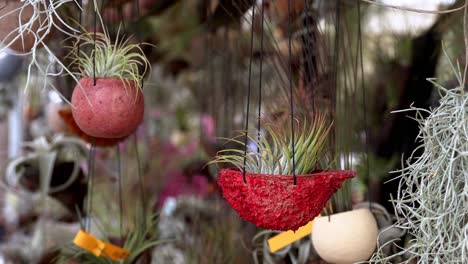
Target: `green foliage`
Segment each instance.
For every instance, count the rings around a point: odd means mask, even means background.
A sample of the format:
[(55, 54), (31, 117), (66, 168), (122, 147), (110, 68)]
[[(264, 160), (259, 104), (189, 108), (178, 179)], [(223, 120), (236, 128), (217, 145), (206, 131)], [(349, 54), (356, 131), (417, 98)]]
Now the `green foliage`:
[(327, 143), (327, 137), (333, 124), (327, 122), (325, 115), (316, 114), (312, 119), (305, 119), (301, 122), (296, 121), (294, 139), (293, 143), (290, 128), (280, 127), (272, 123), (268, 123), (263, 126), (267, 135), (263, 135), (259, 132), (247, 135), (249, 139), (257, 150), (249, 152), (244, 156), (244, 150), (245, 144), (239, 140), (242, 135), (232, 139), (228, 139), (228, 142), (234, 142), (239, 144), (243, 148), (237, 149), (228, 149), (219, 151), (216, 157), (211, 163), (228, 163), (242, 170), (244, 166), (244, 157), (246, 160), (245, 168), (247, 172), (254, 173), (282, 175), (289, 175), (293, 174), (293, 168), (292, 159), (293, 153), (292, 148), (295, 143), (295, 173), (299, 175), (309, 173), (317, 167), (318, 163), (325, 153), (325, 147)]
[[(82, 77), (121, 78), (119, 79), (135, 81), (139, 89), (141, 85), (142, 78), (151, 66), (142, 49), (139, 44), (130, 44), (130, 39), (120, 35), (120, 27), (114, 42), (103, 25), (103, 33), (86, 32), (77, 37), (71, 50), (68, 56), (72, 57), (71, 68), (75, 66), (78, 70), (75, 74)], [(143, 72), (140, 73), (140, 67), (143, 67)]]
[(123, 248), (130, 252), (130, 256), (124, 261), (113, 261), (105, 257), (98, 257), (91, 253), (83, 250), (74, 245), (68, 245), (62, 249), (61, 254), (57, 260), (57, 263), (68, 263), (69, 260), (76, 260), (83, 264), (94, 264), (98, 263), (109, 264), (133, 264), (147, 251), (160, 244), (165, 242), (157, 239), (156, 228), (158, 216), (152, 215), (145, 220), (134, 227), (132, 231), (128, 233), (124, 243)]

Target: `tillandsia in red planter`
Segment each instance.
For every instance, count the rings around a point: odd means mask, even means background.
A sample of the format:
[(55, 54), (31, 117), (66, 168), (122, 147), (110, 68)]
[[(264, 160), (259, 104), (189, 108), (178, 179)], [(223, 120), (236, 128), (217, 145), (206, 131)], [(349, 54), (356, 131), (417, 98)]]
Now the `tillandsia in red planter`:
[(141, 89), (143, 77), (150, 65), (139, 44), (129, 44), (129, 38), (119, 38), (119, 32), (115, 41), (112, 41), (106, 29), (103, 26), (103, 33), (85, 33), (78, 38), (71, 52), (75, 57), (72, 64), (76, 65), (79, 70), (78, 75), (82, 77), (73, 92), (71, 101), (73, 118), (80, 129), (88, 135), (95, 138), (112, 139), (124, 139), (135, 131), (143, 119), (144, 107), (144, 99)]
[[(327, 120), (326, 115), (317, 114), (311, 119), (298, 123), (293, 142), (291, 133), (286, 133), (284, 129), (271, 123), (263, 126), (266, 132), (248, 136), (252, 150), (246, 152), (238, 149), (221, 150), (211, 163), (229, 163), (238, 169), (224, 169), (220, 172), (218, 181), (224, 197), (242, 218), (262, 228), (285, 231), (290, 230), (296, 230), (310, 221), (321, 212), (330, 198), (340, 187), (342, 182), (355, 176), (355, 172), (351, 171), (316, 170), (319, 161), (324, 159), (327, 138), (332, 126)], [(233, 141), (245, 147), (245, 143), (235, 139), (230, 139)], [(292, 157), (294, 151), (295, 165)]]

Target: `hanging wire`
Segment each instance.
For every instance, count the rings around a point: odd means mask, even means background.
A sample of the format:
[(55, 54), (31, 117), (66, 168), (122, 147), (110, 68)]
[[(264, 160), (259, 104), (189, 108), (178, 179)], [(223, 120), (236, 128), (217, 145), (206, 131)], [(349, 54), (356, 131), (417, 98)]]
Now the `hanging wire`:
[(290, 103), (291, 126), (292, 151), (292, 158), (293, 180), (293, 184), (295, 185), (297, 184), (295, 154), (295, 145), (294, 122), (294, 117), (293, 94), (293, 84), (292, 61), (292, 53), (291, 49), (292, 43), (292, 36), (291, 13), (291, 0), (288, 0), (288, 31), (289, 35), (288, 42), (288, 50), (289, 72), (288, 76), (289, 80)]
[(261, 25), (260, 46), (260, 52), (259, 73), (259, 84), (258, 101), (257, 132), (257, 139), (260, 140), (261, 134), (261, 117), (262, 95), (262, 88), (263, 72), (263, 68), (264, 46), (264, 19), (265, 21), (264, 12), (264, 0), (262, 0), (261, 3)]
[(123, 205), (123, 175), (121, 165), (121, 155), (120, 144), (116, 144), (116, 151), (117, 161), (118, 183), (118, 187), (119, 207), (119, 226), (120, 238), (123, 238), (123, 216), (124, 212)]
[(88, 163), (88, 170), (87, 195), (86, 216), (85, 231), (88, 232), (90, 231), (91, 225), (92, 207), (93, 203), (94, 181), (94, 163), (96, 151), (96, 148), (94, 144), (94, 138), (89, 152)]
[(146, 221), (147, 217), (146, 213), (147, 207), (146, 202), (146, 198), (144, 184), (144, 179), (143, 179), (141, 163), (140, 156), (138, 148), (138, 140), (136, 132), (133, 137), (134, 141), (135, 157), (136, 157), (137, 165), (137, 172), (138, 180), (140, 191), (140, 196), (143, 212), (143, 221), (142, 219), (143, 230), (146, 230)]
[(246, 178), (246, 169), (245, 171), (246, 164), (248, 145), (247, 146), (248, 140), (248, 135), (250, 108), (251, 87), (252, 71), (253, 54), (254, 34), (254, 28), (255, 10), (255, 6), (256, 0), (252, 0), (252, 13), (251, 26), (250, 47), (249, 70), (248, 83), (248, 87), (247, 102), (245, 120), (245, 124), (244, 149), (243, 172), (243, 180), (245, 185), (247, 183)]
[[(365, 137), (366, 169), (366, 173), (365, 177), (369, 180), (370, 172), (369, 150), (370, 142), (370, 131), (368, 121), (367, 112), (366, 89), (364, 79), (363, 55), (362, 46), (362, 38), (361, 19), (360, 0), (356, 0), (357, 2), (358, 29), (358, 44), (360, 63), (361, 86), (363, 102), (363, 112), (365, 131)], [(370, 187), (371, 185), (369, 181), (368, 186), (368, 192), (369, 208), (372, 209), (372, 195)]]
[(224, 88), (223, 109), (224, 122), (223, 126), (224, 130), (223, 132), (223, 136), (228, 137), (230, 129), (229, 125), (231, 121), (229, 114), (229, 105), (231, 96), (230, 94), (231, 86), (230, 88), (231, 80), (230, 81), (231, 73), (231, 62), (232, 64), (231, 58), (229, 42), (229, 27), (226, 25), (224, 29), (224, 34), (223, 38), (224, 44), (224, 53), (226, 57), (226, 63), (223, 63), (223, 78), (222, 78), (225, 82)]
[[(143, 43), (142, 26), (140, 14), (140, 9), (139, 0), (135, 0), (135, 11), (137, 19), (136, 27), (137, 35), (137, 39), (141, 47), (142, 41)], [(142, 75), (141, 85), (141, 89), (143, 89), (144, 85), (144, 79)]]
[[(142, 217), (143, 215), (142, 223), (143, 229), (146, 230), (147, 218), (147, 207), (146, 196), (145, 192), (143, 174), (142, 169), (141, 160), (138, 147), (138, 136), (136, 131), (134, 134), (134, 141), (135, 155), (137, 163), (138, 168), (137, 169), (138, 182), (140, 190), (140, 196), (142, 208)], [(140, 14), (140, 9), (139, 0), (135, 0), (135, 14), (137, 18), (136, 28), (137, 34), (137, 39), (141, 46), (143, 40), (142, 31), (142, 26)], [(144, 80), (142, 77), (141, 84), (141, 89), (143, 89), (144, 84)], [(125, 21), (124, 26), (125, 28)]]
[[(79, 9), (78, 7), (79, 15), (79, 25), (82, 25), (83, 15), (82, 16), (82, 11), (83, 5), (82, 0), (80, 0), (78, 1)], [(77, 43), (77, 52), (76, 56), (79, 57), (80, 57), (81, 53), (80, 51), (81, 47), (80, 46), (80, 42), (81, 38), (78, 38)], [(81, 33), (81, 29), (82, 28), (78, 27), (78, 35), (82, 34)]]
[[(303, 42), (305, 45), (304, 50), (305, 50), (304, 54), (304, 58), (306, 61), (306, 65), (308, 69), (304, 74), (309, 77), (304, 79), (309, 82), (311, 95), (312, 97), (314, 94), (314, 80), (316, 79), (316, 75), (318, 75), (318, 70), (316, 64), (313, 57), (315, 56), (312, 47), (315, 43), (314, 42), (313, 29), (311, 25), (311, 16), (310, 12), (311, 12), (309, 5), (309, 0), (304, 0), (304, 13), (305, 35), (303, 38)], [(312, 110), (315, 111), (315, 101), (311, 97)]]
[[(93, 76), (94, 86), (96, 86), (96, 48), (96, 40), (97, 22), (97, 12), (98, 6), (94, 6), (94, 24), (93, 41), (93, 51), (94, 49), (93, 56)], [(96, 3), (95, 1), (94, 3)]]

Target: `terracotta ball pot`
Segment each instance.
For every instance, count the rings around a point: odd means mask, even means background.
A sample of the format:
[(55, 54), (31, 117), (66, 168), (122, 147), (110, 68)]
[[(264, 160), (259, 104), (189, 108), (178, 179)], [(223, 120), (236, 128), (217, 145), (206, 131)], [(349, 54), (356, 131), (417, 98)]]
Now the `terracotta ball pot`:
[[(28, 5), (21, 10), (20, 8), (26, 3), (18, 0), (0, 0), (0, 6), (3, 7), (0, 11), (0, 17), (5, 16), (0, 21), (0, 42), (2, 42), (5, 46), (18, 36), (18, 29), (20, 26), (19, 19), (22, 25), (28, 23), (34, 13), (34, 6)], [(30, 32), (24, 32), (22, 37), (18, 38), (8, 46), (11, 49), (18, 52), (29, 52), (35, 44), (35, 36)], [(33, 32), (37, 32), (40, 27), (41, 22), (44, 22), (47, 18), (46, 14), (42, 14), (40, 18), (32, 25), (31, 30)], [(50, 32), (46, 38), (50, 38)], [(16, 30), (16, 32), (10, 35), (9, 34)], [(42, 35), (38, 37), (44, 36)]]
[(378, 228), (376, 220), (370, 210), (366, 208), (363, 208), (342, 213), (334, 214), (329, 217), (325, 216), (315, 218), (312, 233), (312, 242), (315, 249), (321, 258), (330, 263), (345, 264), (368, 260), (376, 249), (378, 233)]
[(128, 81), (115, 78), (97, 78), (95, 87), (93, 78), (87, 77), (81, 79), (79, 83), (74, 89), (71, 102), (73, 106), (72, 109), (73, 118), (80, 129), (85, 133), (90, 136), (98, 138), (124, 138), (135, 132), (139, 125), (142, 121), (144, 112), (144, 101), (142, 91), (136, 87), (135, 81)]

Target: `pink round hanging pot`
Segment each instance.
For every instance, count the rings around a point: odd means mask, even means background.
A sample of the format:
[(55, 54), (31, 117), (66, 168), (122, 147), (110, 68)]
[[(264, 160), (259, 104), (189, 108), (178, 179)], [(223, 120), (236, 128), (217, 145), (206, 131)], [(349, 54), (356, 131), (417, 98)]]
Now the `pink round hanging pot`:
[(246, 173), (246, 183), (244, 183), (243, 174), (240, 170), (225, 169), (220, 172), (218, 182), (222, 190), (224, 197), (238, 214), (244, 219), (251, 222), (257, 226), (265, 229), (285, 231), (292, 230), (296, 230), (305, 225), (321, 212), (330, 198), (340, 187), (344, 180), (355, 177), (355, 172), (347, 170), (325, 171), (304, 175), (297, 175), (297, 185), (293, 184), (293, 175), (274, 175)]
[(144, 103), (143, 94), (134, 81), (123, 80), (118, 78), (96, 78), (96, 85), (94, 85), (94, 79), (90, 77), (86, 77), (81, 79), (79, 84), (74, 89), (71, 100), (73, 117), (79, 128), (85, 133), (90, 136), (98, 138), (107, 138), (111, 139), (124, 138), (135, 132), (142, 121), (144, 112)]

